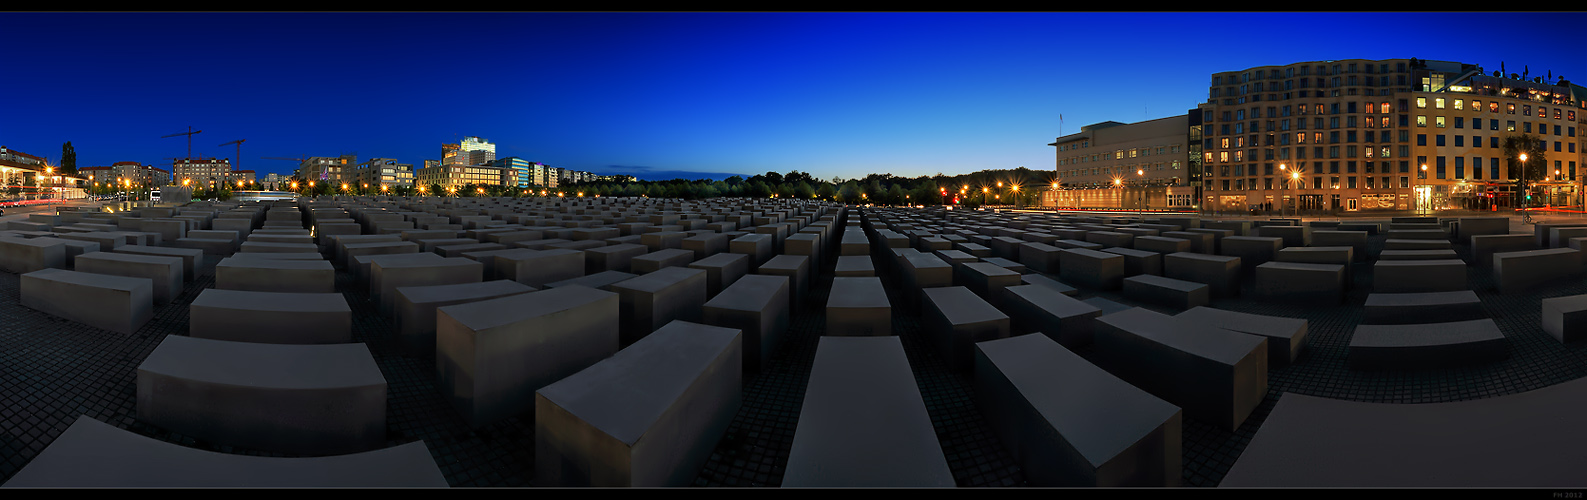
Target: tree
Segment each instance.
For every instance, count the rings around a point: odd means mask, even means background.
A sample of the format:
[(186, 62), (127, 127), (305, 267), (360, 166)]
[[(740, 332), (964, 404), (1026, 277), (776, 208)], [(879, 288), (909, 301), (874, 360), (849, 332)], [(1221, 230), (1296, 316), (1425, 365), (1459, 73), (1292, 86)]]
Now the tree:
[[(1530, 194), (1528, 181), (1543, 178), (1547, 171), (1547, 151), (1542, 140), (1529, 134), (1507, 135), (1502, 142), (1503, 153), (1508, 161), (1507, 165), (1510, 176), (1516, 180), (1520, 199), (1516, 200), (1519, 206), (1530, 206)], [(1519, 157), (1523, 154), (1527, 155), (1526, 161), (1522, 162)]]
[(819, 198), (829, 200), (833, 199), (837, 194), (837, 189), (833, 184), (825, 183), (823, 182), (816, 190), (816, 194)]
[(837, 190), (837, 200), (844, 203), (857, 203), (861, 198), (861, 191), (856, 183), (852, 182), (845, 182)]
[(63, 146), (63, 150), (60, 162), (60, 173), (63, 175), (74, 176), (78, 176), (76, 165), (76, 156), (75, 149), (69, 140)]

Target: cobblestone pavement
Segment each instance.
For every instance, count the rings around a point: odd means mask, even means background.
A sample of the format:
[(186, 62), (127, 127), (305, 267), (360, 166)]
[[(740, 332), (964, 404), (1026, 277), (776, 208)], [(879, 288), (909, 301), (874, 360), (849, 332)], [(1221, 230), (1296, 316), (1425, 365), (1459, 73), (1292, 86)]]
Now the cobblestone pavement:
[[(1540, 329), (1541, 299), (1587, 293), (1587, 279), (1523, 294), (1499, 295), (1490, 270), (1468, 267), (1468, 282), (1508, 339), (1508, 357), (1499, 362), (1457, 369), (1387, 372), (1352, 370), (1346, 365), (1346, 347), (1372, 283), (1370, 265), (1353, 267), (1355, 284), (1343, 305), (1280, 304), (1257, 300), (1248, 282), (1240, 298), (1214, 299), (1213, 308), (1308, 319), (1309, 345), (1295, 365), (1269, 370), (1269, 395), (1238, 430), (1230, 432), (1187, 417), (1183, 420), (1184, 486), (1217, 486), (1284, 392), (1360, 401), (1418, 403), (1486, 398), (1541, 388), (1587, 375), (1587, 344), (1562, 345)], [(213, 287), (213, 269), (219, 258), (210, 256), (196, 280), (133, 335), (124, 335), (60, 319), (20, 306), (18, 275), (0, 272), (0, 484), (14, 475), (82, 414), (139, 434), (189, 447), (227, 453), (269, 456), (280, 455), (207, 442), (140, 422), (135, 409), (135, 368), (168, 334), (186, 335), (189, 305), (204, 288)], [(423, 439), (451, 486), (499, 487), (534, 486), (533, 425), (529, 418), (513, 418), (471, 430), (437, 391), (434, 356), (404, 356), (395, 351), (391, 319), (381, 318), (350, 276), (338, 271), (337, 286), (353, 307), (355, 341), (367, 343), (388, 382), (388, 447)], [(780, 486), (824, 316), (821, 312), (835, 259), (828, 257), (803, 309), (793, 317), (783, 348), (761, 374), (744, 378), (743, 405), (693, 485), (700, 486)], [(918, 311), (895, 306), (893, 318), (943, 450), (959, 486), (1024, 486), (1024, 475), (980, 415), (967, 374), (952, 372), (923, 342)], [(1119, 293), (1082, 290), (1078, 298), (1102, 297), (1132, 306)], [(887, 287), (893, 304), (905, 304), (895, 287)], [(1374, 255), (1383, 245), (1383, 235), (1368, 241)], [(1462, 245), (1454, 246), (1468, 262), (1471, 256)], [(878, 270), (887, 269), (883, 260), (873, 258)]]

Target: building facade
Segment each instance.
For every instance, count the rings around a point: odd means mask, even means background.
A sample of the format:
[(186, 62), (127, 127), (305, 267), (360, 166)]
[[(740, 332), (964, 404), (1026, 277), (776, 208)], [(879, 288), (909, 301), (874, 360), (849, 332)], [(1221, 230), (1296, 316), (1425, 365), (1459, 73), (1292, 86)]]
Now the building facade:
[(1212, 74), (1207, 102), (1199, 106), (1202, 174), (1200, 205), (1211, 212), (1246, 212), (1254, 210), (1317, 212), (1392, 210), (1493, 209), (1513, 207), (1527, 194), (1516, 191), (1521, 169), (1510, 163), (1502, 147), (1507, 137), (1525, 134), (1542, 141), (1546, 150), (1542, 172), (1527, 178), (1531, 193), (1554, 205), (1580, 204), (1583, 145), (1578, 129), (1587, 121), (1582, 88), (1562, 79), (1551, 82), (1526, 75), (1490, 73), (1473, 64), (1412, 59), (1349, 60), (1294, 63)]
[(375, 158), (355, 166), (350, 183), (354, 183), (374, 189), (378, 189), (382, 186), (386, 186), (390, 189), (401, 188), (410, 188), (414, 186), (415, 179), (412, 165), (398, 162), (397, 160), (388, 158)]
[(448, 165), (486, 165), (496, 160), (495, 145), (489, 141), (476, 137), (465, 137), (459, 144), (443, 144), (442, 163)]
[(195, 187), (209, 188), (219, 185), (233, 182), (233, 172), (231, 163), (229, 159), (203, 158), (187, 158), (174, 161), (172, 171), (172, 184)]
[(1188, 152), (1186, 148), (1190, 127), (1188, 114), (1129, 124), (1110, 121), (1084, 126), (1080, 132), (1060, 137), (1048, 146), (1056, 147), (1056, 177), (1046, 184), (1042, 197), (1042, 206), (1066, 208), (1186, 209), (1194, 204), (1194, 191), (1189, 183)]
[(283, 190), (291, 186), (287, 176), (276, 173), (268, 173), (258, 180), (262, 189), (272, 191)]
[(301, 162), (297, 173), (304, 180), (319, 183), (330, 183), (334, 185), (349, 182), (351, 171), (358, 163), (355, 155), (342, 155), (334, 157), (310, 157)]
[(440, 185), (445, 192), (471, 184), (479, 187), (492, 186), (518, 187), (517, 170), (509, 167), (497, 167), (478, 165), (440, 165), (420, 169), (415, 182), (427, 188), (433, 185)]

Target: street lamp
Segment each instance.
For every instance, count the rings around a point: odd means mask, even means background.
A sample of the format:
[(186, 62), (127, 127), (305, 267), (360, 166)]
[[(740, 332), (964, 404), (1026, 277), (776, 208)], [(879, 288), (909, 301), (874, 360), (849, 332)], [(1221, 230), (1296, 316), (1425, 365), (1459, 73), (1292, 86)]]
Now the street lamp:
[[(1144, 189), (1140, 191), (1140, 204), (1138, 207), (1138, 215), (1144, 223), (1144, 219), (1145, 197), (1146, 192)], [(1137, 172), (1138, 177), (1144, 178), (1144, 169), (1138, 169)]]
[(1526, 172), (1525, 163), (1528, 158), (1527, 154), (1523, 152), (1519, 155), (1519, 159), (1522, 163), (1522, 168), (1520, 174), (1521, 184), (1525, 192), (1520, 194), (1524, 196), (1522, 206), (1523, 222), (1530, 222), (1530, 215), (1527, 210), (1526, 201), (1529, 201), (1529, 197), (1530, 187), (1526, 185)]
[(1427, 196), (1428, 201), (1424, 202), (1423, 197), (1425, 193), (1425, 183), (1427, 167), (1426, 163), (1420, 166), (1418, 187), (1417, 187), (1416, 193), (1418, 213), (1425, 213), (1426, 206), (1430, 201), (1430, 196)]

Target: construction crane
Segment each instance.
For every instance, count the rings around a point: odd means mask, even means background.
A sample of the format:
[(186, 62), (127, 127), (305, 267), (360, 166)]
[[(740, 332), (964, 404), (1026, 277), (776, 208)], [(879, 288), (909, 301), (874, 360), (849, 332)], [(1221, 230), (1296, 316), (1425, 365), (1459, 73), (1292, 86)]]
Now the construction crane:
[(245, 142), (246, 139), (237, 140), (228, 142), (219, 145), (216, 147), (222, 147), (226, 145), (230, 145), (235, 144), (237, 147), (236, 160), (232, 167), (234, 171), (240, 170), (240, 149), (241, 143)]
[(191, 126), (188, 127), (189, 131), (188, 132), (178, 133), (162, 136), (162, 138), (166, 138), (178, 136), (182, 135), (186, 135), (188, 139), (188, 152), (187, 157), (191, 159), (191, 140), (193, 134), (201, 133), (203, 130), (193, 131)]

